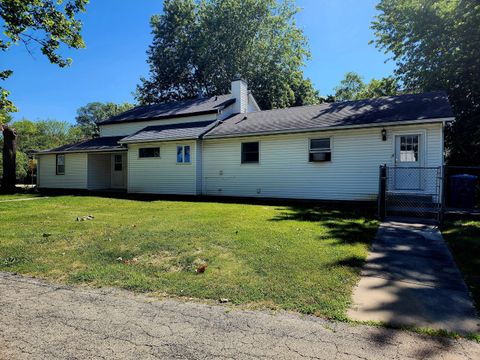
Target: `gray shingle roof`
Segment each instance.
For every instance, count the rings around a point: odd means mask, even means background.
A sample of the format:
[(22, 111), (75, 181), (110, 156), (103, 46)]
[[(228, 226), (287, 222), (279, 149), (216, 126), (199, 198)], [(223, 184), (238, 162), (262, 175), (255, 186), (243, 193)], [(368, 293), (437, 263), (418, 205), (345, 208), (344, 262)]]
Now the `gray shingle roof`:
[(73, 144), (64, 145), (59, 147), (37, 152), (36, 154), (49, 153), (74, 152), (102, 151), (109, 151), (125, 149), (117, 142), (124, 136), (115, 136), (113, 137), (102, 137), (83, 141)]
[(232, 99), (230, 95), (221, 95), (208, 98), (204, 98), (168, 103), (136, 107), (130, 110), (110, 118), (98, 124), (103, 125), (127, 122), (142, 121), (153, 119), (170, 118), (189, 115), (196, 115), (210, 113), (214, 113), (234, 103), (236, 99)]
[(243, 135), (267, 133), (308, 131), (321, 130), (331, 128), (355, 126), (361, 126), (408, 121), (444, 118), (452, 118), (453, 114), (447, 96), (444, 92), (432, 92), (423, 94), (405, 95), (365, 100), (340, 102), (265, 111), (234, 115), (208, 133), (205, 137), (239, 136)]
[(175, 124), (152, 126), (147, 127), (130, 136), (125, 137), (119, 141), (123, 142), (141, 142), (158, 141), (182, 139), (197, 139), (217, 124), (217, 121), (203, 121), (201, 122), (195, 122)]

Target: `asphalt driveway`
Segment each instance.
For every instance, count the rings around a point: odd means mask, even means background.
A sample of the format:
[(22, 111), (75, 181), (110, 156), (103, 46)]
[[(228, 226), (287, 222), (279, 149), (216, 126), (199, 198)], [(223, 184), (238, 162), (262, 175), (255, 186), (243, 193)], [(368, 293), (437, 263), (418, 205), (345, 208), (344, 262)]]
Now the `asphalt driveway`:
[(372, 320), (397, 325), (408, 325), (438, 329), (444, 329), (463, 333), (478, 332), (480, 320), (477, 318), (468, 289), (439, 230), (435, 226), (418, 224), (387, 222), (381, 225), (362, 272), (362, 278), (354, 292), (353, 299), (354, 305), (348, 315), (355, 320)]
[(33, 279), (0, 272), (0, 360), (33, 359), (229, 359), (383, 359), (480, 359), (480, 344), (466, 340), (434, 337), (396, 330), (331, 322), (314, 317), (281, 312), (274, 314), (266, 312), (238, 310), (228, 307), (170, 300), (159, 300), (121, 290), (78, 288), (53, 285)]

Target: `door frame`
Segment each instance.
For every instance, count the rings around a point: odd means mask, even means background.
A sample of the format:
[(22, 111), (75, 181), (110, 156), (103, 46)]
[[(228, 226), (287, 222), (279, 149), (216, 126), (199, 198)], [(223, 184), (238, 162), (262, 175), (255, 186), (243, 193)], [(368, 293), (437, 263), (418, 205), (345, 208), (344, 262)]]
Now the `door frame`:
[[(393, 151), (392, 155), (394, 168), (400, 168), (402, 167), (397, 160), (397, 142), (396, 140), (397, 136), (412, 135), (420, 135), (420, 141), (419, 148), (420, 152), (419, 157), (419, 165), (411, 167), (426, 167), (427, 151), (427, 129), (412, 129), (410, 130), (400, 130), (392, 132), (392, 145)], [(420, 193), (426, 191), (421, 189), (399, 189), (394, 191), (398, 193)], [(407, 168), (410, 166), (402, 166)]]
[[(113, 189), (127, 189), (128, 183), (128, 165), (127, 167), (128, 159), (128, 152), (122, 152), (116, 152), (111, 154), (110, 167), (111, 176), (110, 187)], [(121, 155), (122, 157), (122, 167), (123, 185), (121, 186), (114, 186), (113, 175), (115, 172), (115, 156), (117, 155)]]
[(419, 148), (421, 151), (419, 161), (420, 167), (424, 167), (426, 166), (425, 162), (427, 157), (426, 137), (427, 133), (426, 129), (415, 129), (411, 130), (407, 130), (397, 131), (392, 132), (392, 143), (393, 153), (392, 151), (393, 165), (394, 167), (398, 167), (396, 149), (396, 137), (404, 135), (420, 135), (420, 144)]

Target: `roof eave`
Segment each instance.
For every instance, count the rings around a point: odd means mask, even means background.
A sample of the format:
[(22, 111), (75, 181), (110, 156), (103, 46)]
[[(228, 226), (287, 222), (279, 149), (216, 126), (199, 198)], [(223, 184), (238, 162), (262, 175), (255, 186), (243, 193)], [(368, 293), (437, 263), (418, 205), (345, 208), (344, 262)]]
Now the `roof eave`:
[(442, 123), (444, 124), (455, 120), (454, 116), (445, 118), (419, 119), (414, 120), (390, 122), (377, 123), (357, 125), (337, 126), (318, 128), (289, 129), (284, 130), (242, 133), (219, 135), (211, 135), (207, 134), (202, 138), (209, 139), (241, 137), (267, 135), (288, 134), (293, 133), (298, 133), (319, 132), (345, 130), (353, 129), (372, 128), (391, 126), (396, 126), (417, 124), (438, 123)]
[(105, 153), (121, 151), (127, 151), (127, 149), (125, 148), (115, 148), (111, 149), (96, 149), (76, 150), (65, 150), (61, 151), (57, 150), (49, 151), (43, 151), (37, 152), (33, 154), (34, 156), (43, 155), (55, 154), (74, 153), (82, 153), (101, 152), (105, 152)]
[(112, 125), (128, 123), (135, 122), (149, 121), (166, 119), (173, 118), (187, 117), (194, 116), (205, 115), (209, 114), (218, 113), (219, 109), (213, 109), (211, 110), (201, 111), (197, 112), (182, 114), (173, 114), (167, 115), (148, 118), (138, 118), (129, 120), (115, 121), (111, 121), (107, 120), (103, 122), (99, 122), (98, 124), (99, 126), (106, 125)]
[(198, 135), (197, 137), (177, 137), (173, 138), (157, 139), (153, 139), (135, 140), (131, 140), (119, 141), (120, 144), (134, 144), (149, 143), (162, 142), (166, 142), (184, 140), (197, 140), (199, 139)]

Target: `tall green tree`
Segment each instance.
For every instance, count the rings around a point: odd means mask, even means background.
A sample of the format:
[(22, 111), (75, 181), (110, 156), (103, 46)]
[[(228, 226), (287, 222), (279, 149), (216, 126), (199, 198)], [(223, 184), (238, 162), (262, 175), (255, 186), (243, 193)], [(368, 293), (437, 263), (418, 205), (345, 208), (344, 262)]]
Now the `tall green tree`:
[(388, 96), (398, 95), (400, 92), (400, 86), (397, 80), (392, 77), (386, 77), (379, 79), (372, 79), (369, 83), (365, 83), (360, 75), (354, 72), (348, 72), (335, 89), (335, 101), (357, 100)]
[[(78, 49), (85, 46), (80, 34), (82, 23), (74, 17), (80, 12), (84, 12), (88, 0), (68, 0), (64, 1), (46, 0), (0, 0), (0, 16), (3, 30), (0, 36), (0, 51), (7, 51), (13, 44), (22, 43), (31, 52), (32, 45), (39, 46), (41, 51), (52, 63), (62, 67), (70, 65), (72, 59), (63, 57), (59, 52), (59, 48), (63, 44), (70, 48)], [(15, 110), (15, 106), (8, 98), (9, 92), (0, 86), (0, 109), (10, 112)], [(13, 72), (8, 69), (0, 69), (0, 81), (7, 79)]]
[(365, 85), (364, 81), (360, 75), (354, 72), (349, 72), (345, 74), (345, 78), (341, 80), (339, 85), (335, 89), (335, 99), (338, 101), (353, 100), (357, 99), (358, 94), (364, 89)]
[(91, 138), (99, 136), (99, 132), (98, 123), (111, 117), (131, 109), (135, 105), (125, 102), (126, 103), (117, 104), (110, 102), (105, 103), (97, 102), (93, 102), (81, 107), (77, 110), (76, 123), (84, 138)]
[(295, 17), (299, 10), (291, 0), (279, 2), (275, 0), (164, 0), (164, 9), (162, 15), (154, 15), (151, 19), (153, 42), (147, 52), (150, 69), (150, 78), (142, 78), (136, 94), (137, 100), (142, 104), (148, 104), (228, 93), (231, 80), (239, 74), (248, 81), (249, 87), (262, 109), (318, 103), (319, 97), (310, 80), (305, 78), (302, 69), (306, 61), (310, 56), (307, 41), (302, 31), (296, 26)]
[(397, 66), (395, 72), (407, 89), (419, 91), (446, 90), (455, 113), (456, 120), (452, 127), (448, 129), (446, 140), (449, 151), (448, 161), (453, 164), (480, 164), (480, 1), (474, 0), (381, 0), (377, 6), (379, 13), (372, 25), (375, 35), (376, 46), (391, 55)]
[[(87, 0), (0, 0), (0, 26), (4, 29), (0, 34), (0, 51), (7, 51), (13, 44), (22, 43), (29, 52), (33, 52), (32, 45), (39, 46), (42, 54), (46, 56), (51, 63), (63, 67), (70, 65), (72, 59), (63, 57), (58, 51), (62, 45), (76, 49), (86, 46), (80, 34), (82, 24), (75, 16), (80, 12), (84, 12)], [(14, 128), (11, 128), (0, 121), (0, 129), (3, 133), (4, 141), (2, 154), (3, 168), (3, 175), (1, 187), (2, 191), (11, 191), (15, 190), (16, 144), (17, 136)], [(10, 92), (0, 85), (0, 112), (5, 113), (16, 111), (15, 105), (8, 97)], [(12, 75), (12, 70), (0, 68), (0, 84)]]

